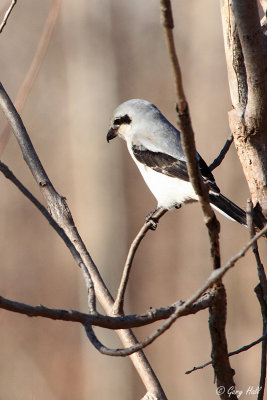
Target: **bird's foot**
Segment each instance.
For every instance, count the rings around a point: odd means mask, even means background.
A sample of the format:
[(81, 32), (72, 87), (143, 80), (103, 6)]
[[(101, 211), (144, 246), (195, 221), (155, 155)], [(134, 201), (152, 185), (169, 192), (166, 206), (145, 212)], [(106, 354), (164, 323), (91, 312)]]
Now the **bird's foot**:
[(147, 214), (145, 218), (145, 223), (146, 223), (150, 220), (154, 213), (158, 210), (158, 206), (156, 207)]
[(145, 223), (146, 223), (150, 222), (151, 226), (150, 225), (150, 229), (155, 230), (156, 230), (157, 226), (157, 221), (154, 219), (153, 218), (154, 213), (158, 210), (158, 206), (156, 207), (148, 213), (146, 217), (145, 218)]

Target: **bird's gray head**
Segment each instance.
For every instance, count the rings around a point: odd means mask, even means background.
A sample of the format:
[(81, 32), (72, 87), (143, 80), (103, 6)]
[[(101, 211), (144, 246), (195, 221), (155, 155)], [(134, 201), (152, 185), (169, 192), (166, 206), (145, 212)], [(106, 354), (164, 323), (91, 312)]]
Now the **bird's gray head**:
[(148, 123), (155, 118), (157, 114), (161, 114), (157, 107), (148, 101), (139, 99), (131, 99), (121, 104), (114, 110), (109, 130), (107, 136), (107, 140), (108, 142), (117, 136), (119, 136), (125, 140), (127, 140), (134, 132), (133, 126), (137, 127), (140, 124), (141, 120), (143, 125), (147, 121)]

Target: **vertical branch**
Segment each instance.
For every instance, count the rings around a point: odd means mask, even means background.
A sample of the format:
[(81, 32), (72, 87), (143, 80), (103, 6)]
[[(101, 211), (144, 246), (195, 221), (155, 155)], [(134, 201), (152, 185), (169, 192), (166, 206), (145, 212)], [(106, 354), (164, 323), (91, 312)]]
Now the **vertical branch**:
[[(266, 336), (265, 337), (262, 342), (261, 361), (261, 370), (260, 375), (259, 386), (260, 390), (258, 396), (258, 400), (264, 400), (264, 395), (266, 379), (267, 356), (266, 351), (267, 353), (267, 340)], [(261, 307), (261, 310), (263, 322), (263, 335), (266, 335), (267, 329), (267, 304), (264, 298), (263, 291), (261, 286), (260, 284), (256, 286), (255, 291)]]
[(174, 29), (174, 25), (172, 13), (171, 0), (161, 0), (161, 4), (162, 22), (166, 38), (166, 42), (173, 70), (174, 77), (176, 90), (178, 110), (181, 113), (186, 110), (188, 106), (185, 95), (182, 82), (182, 76), (178, 58), (176, 53), (174, 39), (172, 30)]
[[(258, 275), (259, 279), (259, 283), (254, 290), (256, 294), (260, 304), (263, 323), (263, 335), (266, 335), (267, 331), (267, 283), (266, 276), (263, 264), (262, 264), (258, 248), (257, 241), (255, 241), (252, 246), (252, 250), (256, 261)], [(262, 342), (261, 363), (261, 369), (259, 385), (260, 390), (258, 396), (258, 400), (263, 400), (264, 396), (266, 376), (266, 358), (267, 342), (267, 338), (265, 337)], [(251, 200), (248, 200), (247, 205), (248, 226), (251, 240), (255, 235), (255, 231), (253, 223), (253, 206)]]
[[(219, 236), (220, 226), (218, 221), (209, 203), (208, 191), (203, 182), (200, 172), (196, 156), (196, 149), (194, 137), (194, 133), (192, 128), (188, 104), (184, 92), (182, 82), (182, 76), (177, 55), (176, 53), (172, 31), (174, 27), (170, 0), (161, 0), (162, 17), (164, 30), (175, 79), (177, 98), (178, 125), (181, 135), (182, 146), (186, 157), (189, 177), (195, 191), (198, 195), (209, 235), (213, 268), (218, 269), (221, 265)], [(212, 346), (212, 360), (218, 387), (223, 386), (226, 391), (220, 395), (222, 399), (229, 398), (228, 389), (236, 387), (233, 378), (234, 372), (230, 366), (225, 330), (226, 320), (226, 295), (225, 288), (220, 281), (214, 285), (216, 294), (214, 303), (209, 310), (210, 313), (209, 324)], [(237, 398), (234, 391), (230, 398), (235, 399)]]
[(170, 0), (161, 0), (162, 20), (167, 45), (173, 70), (177, 95), (178, 126), (181, 134), (181, 139), (182, 145), (186, 158), (189, 177), (195, 191), (199, 197), (199, 201), (203, 212), (205, 222), (207, 226), (211, 243), (211, 255), (214, 268), (220, 268), (219, 232), (220, 228), (219, 223), (209, 202), (208, 192), (203, 182), (200, 172), (196, 155), (196, 149), (195, 142), (188, 105), (184, 91), (182, 81), (182, 76), (179, 62), (175, 47), (173, 35), (173, 29), (174, 27)]
[[(261, 288), (262, 288), (263, 297), (266, 304), (267, 304), (267, 282), (265, 270), (260, 257), (257, 241), (255, 241), (252, 247), (252, 250), (256, 261), (258, 276)], [(248, 200), (247, 205), (247, 218), (250, 237), (251, 240), (255, 235), (255, 229), (253, 223), (253, 206), (251, 200)]]
[(211, 357), (217, 384), (217, 388), (223, 387), (226, 391), (220, 395), (221, 399), (237, 399), (236, 395), (234, 390), (229, 391), (230, 388), (234, 388), (235, 386), (233, 379), (234, 371), (230, 366), (227, 342), (225, 333), (226, 317), (226, 307), (227, 303), (226, 298), (226, 292), (224, 286), (217, 285), (216, 290), (216, 295), (214, 301), (209, 310), (209, 327), (212, 344), (212, 348)]

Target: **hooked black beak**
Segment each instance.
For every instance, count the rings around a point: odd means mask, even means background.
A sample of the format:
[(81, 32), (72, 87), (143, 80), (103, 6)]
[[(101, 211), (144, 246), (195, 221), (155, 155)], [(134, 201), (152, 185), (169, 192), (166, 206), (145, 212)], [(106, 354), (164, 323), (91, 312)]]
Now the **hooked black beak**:
[(117, 133), (118, 128), (111, 127), (108, 132), (107, 136), (107, 140), (108, 142), (113, 139), (117, 136), (118, 132)]

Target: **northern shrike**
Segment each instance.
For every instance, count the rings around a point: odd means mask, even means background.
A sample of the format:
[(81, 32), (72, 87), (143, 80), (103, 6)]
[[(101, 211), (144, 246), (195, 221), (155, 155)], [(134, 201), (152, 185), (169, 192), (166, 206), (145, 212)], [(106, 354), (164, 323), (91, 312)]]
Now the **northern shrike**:
[[(132, 99), (123, 103), (116, 108), (111, 119), (111, 125), (107, 135), (108, 141), (118, 136), (125, 140), (130, 154), (140, 171), (146, 183), (158, 202), (157, 207), (163, 207), (166, 209), (178, 208), (184, 203), (188, 203), (198, 201), (198, 197), (195, 192), (189, 180), (186, 163), (186, 159), (181, 145), (180, 134), (178, 130), (165, 118), (155, 105), (147, 101), (138, 99)], [(207, 185), (209, 190), (209, 199), (212, 206), (224, 215), (230, 219), (238, 222), (243, 225), (246, 225), (246, 213), (240, 208), (228, 199), (222, 195), (209, 168), (201, 156), (197, 153), (197, 157), (201, 173), (204, 181)]]

